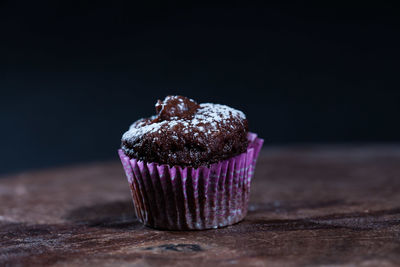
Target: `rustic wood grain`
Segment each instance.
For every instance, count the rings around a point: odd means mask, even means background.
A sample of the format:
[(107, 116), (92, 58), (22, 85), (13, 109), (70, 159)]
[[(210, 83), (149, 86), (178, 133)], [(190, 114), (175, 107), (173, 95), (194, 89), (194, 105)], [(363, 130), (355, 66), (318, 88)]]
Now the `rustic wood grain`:
[(400, 146), (394, 146), (320, 147), (270, 148), (263, 152), (259, 160), (252, 186), (252, 193), (248, 216), (243, 222), (222, 229), (190, 232), (159, 231), (142, 226), (135, 218), (128, 185), (119, 162), (93, 164), (23, 173), (0, 179), (0, 265), (41, 266), (91, 266), (95, 265), (148, 266), (352, 266), (396, 266), (400, 264)]

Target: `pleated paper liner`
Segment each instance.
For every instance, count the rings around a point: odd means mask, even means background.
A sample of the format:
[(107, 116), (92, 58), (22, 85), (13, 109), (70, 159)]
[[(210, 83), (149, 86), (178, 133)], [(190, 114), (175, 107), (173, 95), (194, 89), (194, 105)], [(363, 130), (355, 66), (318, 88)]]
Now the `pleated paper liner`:
[(263, 139), (258, 138), (256, 134), (249, 133), (248, 138), (250, 142), (246, 152), (231, 158), (210, 165), (197, 168), (176, 166), (172, 167), (166, 164), (148, 163), (129, 158), (122, 150), (118, 151), (129, 182), (137, 217), (143, 224), (157, 229), (180, 230), (199, 230), (222, 227), (239, 222), (246, 216), (249, 197), (251, 180), (258, 155), (263, 143)]

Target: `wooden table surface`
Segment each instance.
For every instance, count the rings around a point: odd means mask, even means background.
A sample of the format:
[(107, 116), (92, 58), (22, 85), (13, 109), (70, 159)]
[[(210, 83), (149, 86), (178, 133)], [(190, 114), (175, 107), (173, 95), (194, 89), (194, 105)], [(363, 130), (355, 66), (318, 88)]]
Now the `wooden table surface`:
[(121, 165), (118, 161), (22, 173), (0, 179), (0, 265), (77, 266), (108, 265), (151, 266), (371, 266), (400, 266), (400, 146), (343, 146), (270, 148), (262, 152), (256, 169), (248, 215), (242, 223), (217, 230), (176, 232), (156, 230), (142, 226), (135, 218), (128, 185)]

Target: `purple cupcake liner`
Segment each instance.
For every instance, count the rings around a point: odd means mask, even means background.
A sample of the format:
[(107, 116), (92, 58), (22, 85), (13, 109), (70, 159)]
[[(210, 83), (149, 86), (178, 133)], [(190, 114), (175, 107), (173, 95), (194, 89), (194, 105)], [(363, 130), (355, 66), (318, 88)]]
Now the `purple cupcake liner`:
[(130, 186), (136, 214), (140, 221), (147, 226), (160, 229), (177, 230), (199, 230), (222, 227), (239, 222), (246, 216), (250, 192), (250, 185), (258, 155), (263, 143), (263, 139), (258, 138), (256, 134), (248, 133), (249, 146), (246, 152), (231, 158), (210, 165), (197, 168), (176, 166), (172, 167), (166, 164), (148, 163), (131, 159), (120, 149), (118, 152), (121, 160)]

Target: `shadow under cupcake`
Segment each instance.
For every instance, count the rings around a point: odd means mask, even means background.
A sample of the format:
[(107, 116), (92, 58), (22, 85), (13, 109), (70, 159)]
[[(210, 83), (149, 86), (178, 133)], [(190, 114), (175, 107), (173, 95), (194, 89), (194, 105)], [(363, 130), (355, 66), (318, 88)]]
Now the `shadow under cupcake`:
[(156, 105), (157, 115), (134, 122), (123, 136), (121, 149), (118, 151), (130, 185), (135, 209), (138, 218), (146, 225), (157, 229), (180, 230), (201, 230), (222, 227), (239, 222), (246, 216), (250, 190), (250, 185), (258, 155), (263, 143), (263, 139), (258, 138), (256, 134), (248, 132), (248, 123), (244, 114), (240, 111), (224, 105), (206, 103), (198, 104), (193, 100), (180, 96), (168, 96), (162, 101), (158, 101)]

